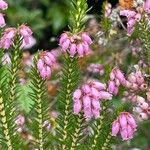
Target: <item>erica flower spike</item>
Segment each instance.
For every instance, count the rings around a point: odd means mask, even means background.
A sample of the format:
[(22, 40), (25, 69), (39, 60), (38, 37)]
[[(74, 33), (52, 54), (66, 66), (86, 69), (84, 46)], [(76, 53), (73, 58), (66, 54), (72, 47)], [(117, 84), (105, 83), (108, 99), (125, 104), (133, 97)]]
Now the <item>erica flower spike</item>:
[(135, 121), (133, 117), (130, 113), (126, 112), (122, 112), (117, 119), (117, 120), (114, 121), (112, 125), (112, 136), (116, 136), (120, 131), (120, 133), (122, 140), (129, 140), (133, 138), (133, 135), (136, 130), (137, 126)]
[(68, 32), (64, 33), (63, 33), (60, 38), (59, 43), (60, 46), (63, 52), (68, 52), (72, 58), (73, 57), (74, 57), (77, 53), (79, 57), (82, 57), (90, 53), (91, 49), (90, 48), (91, 43), (92, 45), (92, 41), (88, 34), (85, 32), (77, 34), (72, 35), (71, 33)]
[(50, 52), (48, 52), (44, 51), (43, 53), (42, 51), (40, 58), (37, 63), (37, 67), (39, 71), (40, 75), (43, 79), (50, 78), (51, 74), (53, 68), (56, 63), (56, 60), (54, 55)]

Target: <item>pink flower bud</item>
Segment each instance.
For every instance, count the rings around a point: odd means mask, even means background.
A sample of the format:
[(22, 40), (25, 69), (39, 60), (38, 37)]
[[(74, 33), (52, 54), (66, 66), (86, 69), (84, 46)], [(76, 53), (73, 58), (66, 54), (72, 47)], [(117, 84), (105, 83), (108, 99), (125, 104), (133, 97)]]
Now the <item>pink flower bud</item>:
[(7, 39), (13, 39), (15, 36), (17, 32), (17, 29), (15, 28), (6, 28), (4, 32), (4, 36), (3, 37)]
[(40, 72), (42, 70), (44, 66), (44, 61), (43, 63), (42, 59), (39, 59), (37, 63), (37, 67)]
[(114, 69), (114, 73), (116, 77), (120, 82), (122, 84), (124, 84), (126, 80), (125, 79), (124, 74), (118, 69)]
[(47, 77), (45, 78), (50, 78), (51, 74), (51, 68), (48, 66), (46, 66), (46, 71)]
[(127, 126), (127, 122), (126, 113), (121, 113), (121, 115), (119, 117), (119, 122), (121, 126), (122, 129), (125, 129)]
[(60, 46), (68, 39), (68, 35), (65, 33), (63, 33), (60, 38), (59, 43)]
[(138, 12), (135, 16), (136, 21), (138, 21), (138, 23), (141, 19), (141, 14), (139, 13)]
[(30, 37), (32, 34), (33, 33), (31, 29), (29, 29), (31, 28), (27, 26), (23, 24), (23, 25), (20, 26), (19, 29), (20, 34), (25, 38), (26, 37)]
[(118, 133), (120, 129), (120, 125), (118, 121), (119, 120), (117, 120), (113, 122), (112, 125), (112, 136), (116, 136)]
[(84, 108), (88, 108), (91, 109), (91, 98), (88, 96), (84, 96), (83, 99), (83, 104)]
[(132, 87), (132, 83), (126, 80), (125, 85), (126, 88), (131, 88)]
[(145, 103), (145, 99), (143, 97), (139, 96), (137, 96), (137, 102), (142, 104), (144, 101)]
[(83, 48), (86, 56), (87, 55), (90, 53), (90, 48), (88, 44), (84, 42), (82, 45), (83, 45)]
[(129, 141), (131, 138), (132, 140), (134, 131), (133, 129), (130, 125), (127, 125), (127, 131), (128, 137), (127, 135)]
[(135, 27), (128, 27), (127, 30), (127, 35), (130, 36), (131, 36), (134, 31)]
[(109, 81), (108, 88), (109, 93), (114, 94), (115, 88), (116, 88), (115, 83), (114, 81)]
[(47, 70), (46, 72), (45, 66), (40, 72), (41, 77), (44, 79), (46, 79), (47, 75)]
[(110, 80), (114, 80), (115, 79), (115, 75), (113, 71), (110, 73)]
[(100, 83), (102, 82), (93, 81), (92, 83), (95, 88), (99, 90), (105, 90), (106, 88), (106, 84)]
[(82, 105), (80, 100), (79, 100), (75, 102), (74, 103), (73, 108), (74, 114), (79, 114), (80, 110), (81, 112)]
[(146, 0), (144, 3), (144, 10), (149, 13), (150, 13), (150, 0)]
[(121, 129), (120, 133), (123, 141), (128, 140), (128, 134), (127, 129)]
[(138, 86), (136, 83), (132, 83), (131, 89), (132, 88), (134, 90), (138, 90), (139, 87)]
[(91, 39), (87, 33), (82, 33), (81, 37), (83, 41), (87, 42), (88, 44), (92, 44), (92, 40)]
[(53, 63), (49, 57), (47, 56), (49, 55), (45, 55), (44, 57), (43, 55), (43, 59), (46, 65), (51, 66), (53, 65)]
[(83, 43), (82, 45), (81, 43), (77, 45), (77, 51), (79, 55), (79, 57), (83, 57), (84, 55), (84, 50)]
[(5, 22), (4, 15), (0, 13), (0, 27), (2, 28), (7, 24)]
[(62, 49), (63, 52), (67, 52), (65, 51), (69, 48), (70, 42), (70, 40), (68, 39), (61, 44), (63, 45), (60, 45)]
[(73, 99), (80, 99), (82, 94), (82, 93), (80, 89), (79, 89), (75, 90), (75, 92), (73, 94)]
[(89, 85), (86, 84), (82, 86), (82, 89), (85, 94), (89, 94), (91, 91), (91, 89)]
[(135, 120), (131, 114), (129, 113), (127, 113), (127, 121), (130, 126), (134, 129), (137, 127), (136, 121)]
[(129, 28), (130, 27), (133, 27), (135, 25), (136, 21), (135, 19), (130, 19), (127, 24)]
[(146, 113), (142, 112), (143, 113), (140, 113), (139, 117), (143, 120), (148, 120), (148, 115)]
[(90, 97), (86, 96), (84, 96), (83, 99), (83, 105), (84, 111), (84, 115), (87, 120), (91, 118), (93, 116), (92, 111), (91, 105), (91, 101)]
[(143, 103), (141, 104), (143, 105), (140, 105), (142, 109), (146, 110), (147, 109), (149, 108), (149, 104), (145, 102)]
[(121, 83), (120, 82), (116, 77), (115, 81), (115, 85), (118, 87), (119, 87)]
[(100, 99), (108, 100), (111, 100), (113, 95), (108, 92), (104, 91), (100, 91), (99, 93), (100, 97), (99, 95)]
[(3, 0), (0, 0), (0, 9), (2, 10), (6, 10), (8, 8), (8, 4)]
[(70, 49), (70, 51), (69, 52), (71, 57), (75, 57), (74, 56), (76, 53), (76, 45), (75, 44), (71, 44)]
[(98, 90), (96, 88), (92, 87), (91, 89), (91, 93), (93, 97), (97, 99), (98, 98), (100, 94)]
[(56, 63), (56, 58), (54, 54), (51, 53), (53, 52), (47, 52), (47, 55), (52, 62), (55, 63)]
[(94, 108), (94, 109), (98, 110), (96, 109), (100, 110), (100, 104), (99, 100), (92, 99), (92, 105)]

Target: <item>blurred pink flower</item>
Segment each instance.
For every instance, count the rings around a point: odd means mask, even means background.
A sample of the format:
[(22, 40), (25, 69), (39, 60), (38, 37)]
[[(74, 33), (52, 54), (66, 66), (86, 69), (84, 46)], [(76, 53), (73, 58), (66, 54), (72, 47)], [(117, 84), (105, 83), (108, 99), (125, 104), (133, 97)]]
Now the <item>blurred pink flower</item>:
[(6, 10), (8, 7), (8, 3), (7, 5), (6, 1), (2, 0), (0, 0), (0, 9), (2, 10)]
[(0, 13), (0, 27), (2, 28), (6, 25), (4, 17), (4, 14)]

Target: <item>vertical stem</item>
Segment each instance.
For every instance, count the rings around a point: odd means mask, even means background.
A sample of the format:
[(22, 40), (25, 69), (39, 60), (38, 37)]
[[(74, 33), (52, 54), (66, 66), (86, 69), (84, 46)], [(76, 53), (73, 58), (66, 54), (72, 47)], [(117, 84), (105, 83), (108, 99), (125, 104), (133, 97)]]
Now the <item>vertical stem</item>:
[(102, 107), (100, 118), (96, 121), (96, 134), (95, 132), (93, 139), (92, 137), (93, 142), (92, 140), (92, 147), (91, 145), (92, 149), (93, 149), (97, 147), (97, 143), (99, 136), (100, 135), (103, 124), (104, 119), (105, 117), (105, 113), (107, 108), (105, 103), (106, 103), (108, 102), (104, 102), (102, 106)]
[(39, 80), (41, 79), (37, 80), (38, 84), (38, 89), (37, 93), (38, 91), (37, 102), (37, 109), (38, 107), (37, 112), (38, 113), (37, 116), (38, 121), (37, 119), (38, 123), (38, 130), (39, 136), (38, 134), (39, 140), (38, 138), (39, 146), (39, 150), (44, 150), (43, 147), (43, 123), (42, 108), (42, 96), (41, 92), (42, 86), (42, 82)]
[(13, 143), (11, 139), (9, 127), (8, 123), (8, 119), (6, 113), (8, 113), (6, 110), (6, 106), (4, 105), (4, 101), (2, 96), (2, 92), (0, 89), (0, 115), (2, 124), (4, 137), (6, 141), (7, 149), (9, 150), (13, 150), (13, 148), (12, 143)]
[(78, 142), (79, 137), (81, 137), (83, 133), (82, 131), (81, 131), (84, 124), (84, 121), (82, 113), (81, 115), (80, 113), (78, 117), (77, 115), (76, 126), (75, 130), (72, 136), (72, 141), (71, 145), (70, 150), (75, 150), (76, 147), (79, 143), (78, 144), (79, 140)]
[[(74, 81), (74, 71), (77, 71), (75, 70), (74, 69), (74, 65), (78, 64), (77, 63), (77, 60), (73, 58), (71, 58), (68, 56), (67, 58), (68, 64), (66, 72), (67, 72), (67, 82), (65, 86), (66, 86), (65, 102), (64, 115), (63, 125), (64, 125), (62, 129), (63, 133), (63, 135), (62, 139), (59, 140), (64, 141), (62, 147), (63, 150), (66, 150), (66, 146), (65, 142), (69, 137), (67, 129), (68, 130), (67, 128), (69, 124), (69, 120), (71, 111), (72, 109), (71, 110), (72, 106), (71, 108), (72, 101), (71, 103), (72, 95), (72, 94), (75, 88), (73, 84), (74, 83), (73, 79)], [(76, 82), (78, 82), (77, 80)]]
[(109, 150), (110, 145), (109, 144), (112, 137), (111, 134), (111, 132), (110, 132), (107, 137), (102, 147), (102, 150)]
[(11, 101), (17, 100), (16, 99), (16, 95), (17, 79), (19, 70), (21, 62), (21, 53), (20, 46), (19, 42), (16, 42), (16, 45), (13, 46), (14, 49), (11, 51), (12, 55), (11, 62), (12, 63), (11, 66), (11, 79), (10, 83), (11, 81), (10, 86), (10, 97), (9, 97)]

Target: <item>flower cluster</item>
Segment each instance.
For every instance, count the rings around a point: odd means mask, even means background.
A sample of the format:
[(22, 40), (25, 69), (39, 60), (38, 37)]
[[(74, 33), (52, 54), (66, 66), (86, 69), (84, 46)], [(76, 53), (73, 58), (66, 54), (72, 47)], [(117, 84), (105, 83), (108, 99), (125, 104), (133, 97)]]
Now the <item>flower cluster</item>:
[(100, 100), (111, 100), (113, 95), (106, 91), (106, 84), (100, 83), (102, 82), (95, 81), (91, 81), (90, 83), (82, 85), (82, 87), (76, 90), (73, 95), (74, 106), (74, 112), (75, 114), (79, 114), (79, 113), (83, 108), (84, 115), (87, 120), (91, 119), (93, 117), (98, 118), (100, 115), (100, 111), (101, 109), (100, 104)]
[(125, 86), (128, 90), (129, 88), (131, 93), (132, 92), (140, 90), (146, 90), (147, 88), (147, 84), (145, 83), (144, 74), (140, 71), (138, 66), (135, 66), (135, 70), (136, 68), (135, 72), (132, 72), (132, 73), (128, 75)]
[(90, 66), (88, 66), (87, 70), (90, 72), (95, 73), (99, 73), (97, 74), (103, 75), (104, 73), (104, 69), (102, 65), (100, 64), (90, 64)]
[(62, 50), (62, 52), (66, 52), (66, 51), (71, 55), (69, 56), (74, 57), (77, 53), (79, 57), (82, 57), (90, 53), (91, 49), (90, 48), (91, 43), (92, 45), (92, 41), (90, 37), (86, 32), (72, 35), (71, 33), (67, 32), (66, 32), (62, 34), (59, 41), (59, 44)]
[(12, 45), (15, 38), (16, 34), (19, 34), (23, 40), (26, 44), (29, 44), (29, 41), (32, 35), (32, 30), (27, 26), (23, 24), (24, 25), (21, 25), (18, 29), (14, 28), (6, 28), (4, 31), (3, 35), (0, 40), (0, 48), (9, 49), (11, 45)]
[(136, 101), (136, 105), (133, 109), (134, 112), (138, 115), (138, 119), (141, 120), (148, 120), (150, 117), (150, 92), (148, 92), (146, 93), (147, 97), (146, 99), (140, 96), (137, 96), (135, 97)]
[(135, 28), (135, 24), (141, 20), (141, 14), (131, 10), (124, 10), (120, 11), (120, 13), (121, 16), (126, 16), (127, 18), (127, 32), (129, 36), (132, 34)]
[(50, 78), (52, 71), (52, 70), (56, 64), (56, 59), (55, 57), (51, 52), (43, 51), (40, 56), (40, 58), (37, 63), (37, 67), (41, 77), (44, 79), (46, 79)]
[(124, 74), (121, 72), (122, 71), (117, 68), (114, 68), (110, 74), (110, 80), (108, 84), (108, 91), (114, 95), (117, 95), (118, 94), (119, 86), (121, 85), (125, 85), (126, 81)]
[[(0, 10), (6, 10), (8, 8), (8, 4), (3, 0), (0, 0)], [(4, 14), (2, 13), (0, 13), (0, 27), (2, 28), (6, 25), (4, 17)]]
[(120, 133), (122, 140), (129, 140), (133, 138), (133, 135), (136, 130), (137, 127), (136, 122), (132, 115), (130, 113), (126, 112), (122, 112), (118, 117), (112, 124), (112, 136), (116, 136), (119, 132)]
[(145, 2), (136, 3), (135, 6), (136, 7), (138, 8), (134, 10), (136, 11), (130, 10), (121, 10), (120, 13), (121, 16), (126, 16), (127, 18), (127, 32), (129, 36), (132, 34), (135, 28), (135, 24), (140, 21), (143, 15), (144, 15), (144, 16), (147, 20), (149, 25), (150, 19), (149, 21), (149, 16), (148, 16), (150, 12), (150, 0), (146, 0)]

